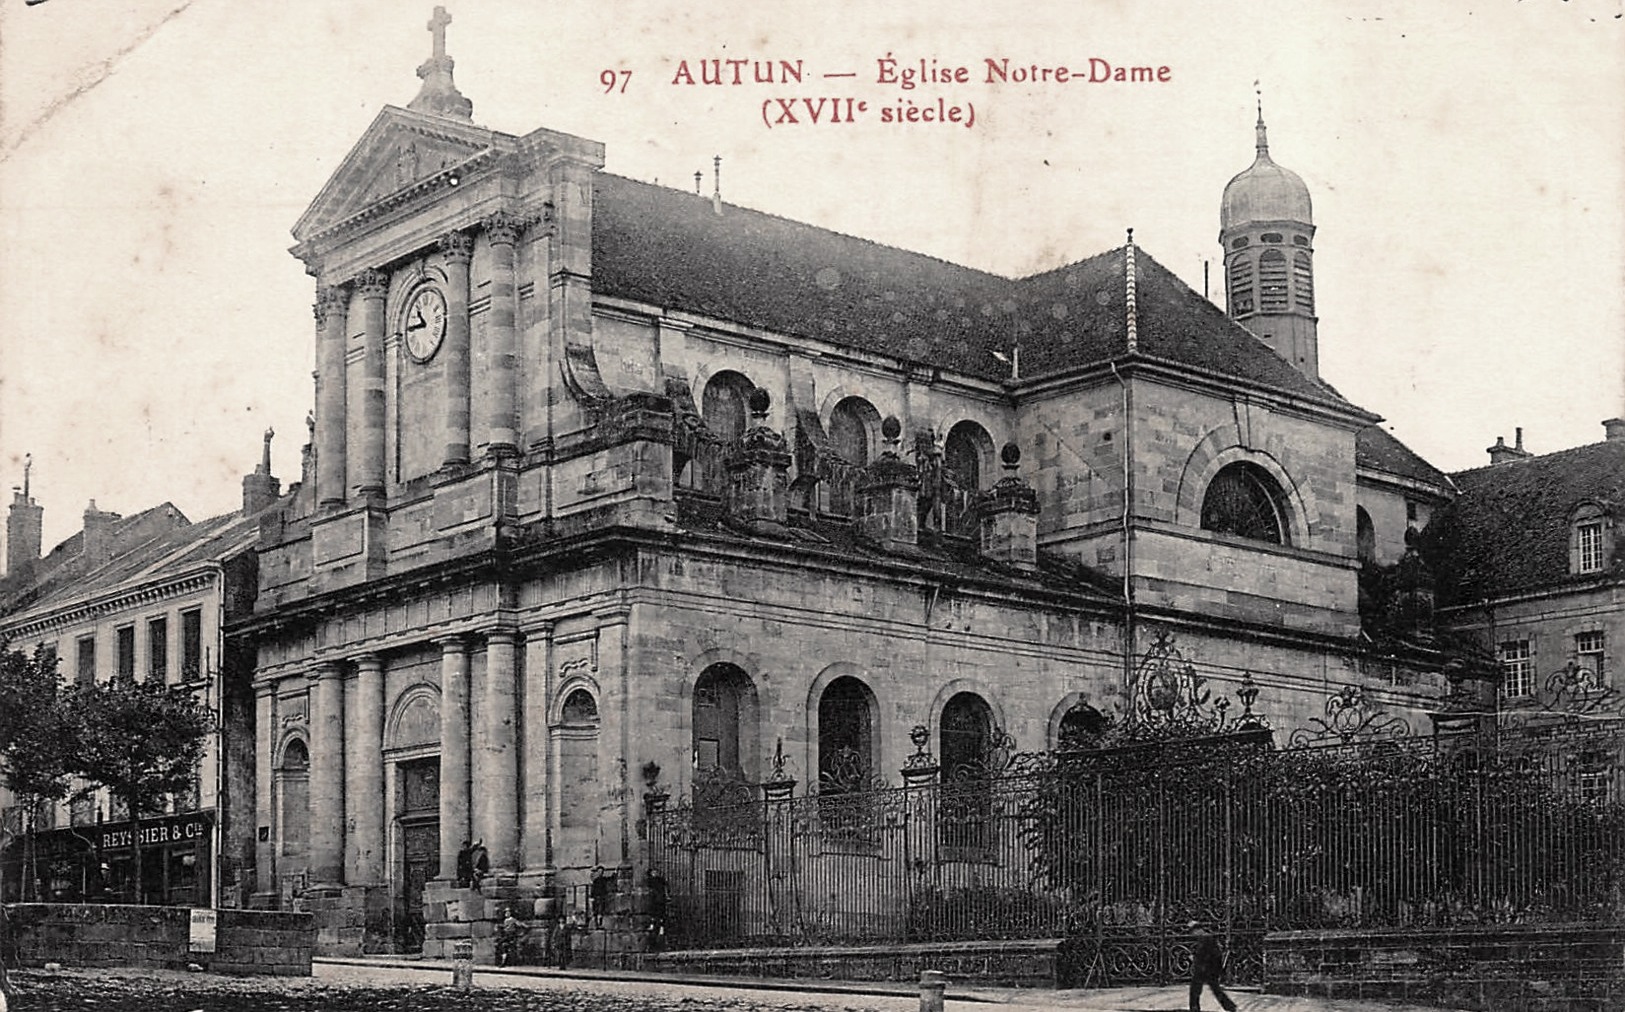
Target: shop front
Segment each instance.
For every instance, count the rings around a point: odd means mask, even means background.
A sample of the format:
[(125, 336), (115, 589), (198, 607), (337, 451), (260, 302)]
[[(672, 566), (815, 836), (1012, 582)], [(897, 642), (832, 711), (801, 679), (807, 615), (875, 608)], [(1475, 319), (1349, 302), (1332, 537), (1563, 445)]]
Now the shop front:
[[(212, 905), (211, 884), (214, 814), (210, 810), (146, 818), (137, 825), (131, 822), (105, 823), (46, 831), (12, 841), (3, 854), (5, 899), (50, 902), (129, 903), (207, 907)], [(140, 893), (137, 897), (136, 855), (138, 842), (141, 862)]]

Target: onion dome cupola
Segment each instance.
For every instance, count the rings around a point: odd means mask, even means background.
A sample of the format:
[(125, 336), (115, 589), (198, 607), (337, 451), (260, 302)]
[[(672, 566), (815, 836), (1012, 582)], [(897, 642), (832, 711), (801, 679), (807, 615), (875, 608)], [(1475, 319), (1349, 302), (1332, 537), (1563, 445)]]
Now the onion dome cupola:
[(1308, 188), (1297, 174), (1275, 163), (1270, 156), (1260, 102), (1256, 130), (1256, 157), (1252, 165), (1229, 181), (1222, 196), (1220, 241), (1223, 251), (1228, 313), (1306, 375), (1318, 379), (1318, 352), (1313, 280), (1312, 209)]

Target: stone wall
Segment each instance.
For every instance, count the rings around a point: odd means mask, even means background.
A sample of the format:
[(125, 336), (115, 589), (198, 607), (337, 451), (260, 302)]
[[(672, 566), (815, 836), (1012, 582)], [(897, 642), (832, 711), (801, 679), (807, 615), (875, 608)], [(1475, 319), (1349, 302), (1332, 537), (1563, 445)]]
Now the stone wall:
[(871, 946), (702, 950), (643, 954), (638, 968), (666, 972), (717, 975), (848, 980), (919, 981), (921, 970), (942, 970), (955, 985), (1056, 987), (1059, 939), (1020, 940), (926, 943)]
[(11, 935), (4, 957), (25, 966), (39, 966), (52, 961), (71, 967), (139, 967), (184, 969), (190, 962), (219, 973), (310, 976), (314, 928), (310, 914), (222, 909), (217, 912), (216, 949), (214, 953), (190, 952), (190, 913), (187, 908), (120, 905), (18, 904), (5, 907)]
[(1491, 1012), (1612, 1012), (1625, 1007), (1625, 928), (1584, 925), (1500, 925), (1496, 926), (1416, 929), (1309, 931), (1271, 933), (1265, 940), (1265, 989), (1268, 993), (1316, 997), (1396, 1000)]

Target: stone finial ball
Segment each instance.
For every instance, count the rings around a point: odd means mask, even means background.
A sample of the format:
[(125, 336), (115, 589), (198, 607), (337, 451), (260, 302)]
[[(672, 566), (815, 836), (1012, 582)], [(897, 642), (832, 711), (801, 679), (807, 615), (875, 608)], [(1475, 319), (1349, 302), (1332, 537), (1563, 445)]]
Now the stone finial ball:
[(899, 438), (901, 434), (902, 429), (900, 421), (896, 416), (887, 416), (882, 422), (882, 434), (884, 438), (890, 440)]
[(1012, 441), (1005, 443), (1001, 450), (1001, 460), (1007, 466), (1013, 467), (1019, 464), (1021, 457), (1021, 452), (1018, 446)]
[(766, 413), (771, 405), (771, 395), (764, 389), (757, 387), (750, 391), (747, 401), (749, 409), (754, 413)]

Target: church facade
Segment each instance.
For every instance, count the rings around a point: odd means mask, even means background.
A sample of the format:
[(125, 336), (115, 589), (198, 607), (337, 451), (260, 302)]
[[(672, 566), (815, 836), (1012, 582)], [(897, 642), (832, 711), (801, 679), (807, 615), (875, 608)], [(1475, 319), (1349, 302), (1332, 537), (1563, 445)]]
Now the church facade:
[[(1175, 659), (1190, 691), (1228, 699), (1248, 684), (1277, 732), (1314, 728), (1345, 689), (1423, 732), (1445, 682), (1426, 614), (1365, 606), (1359, 573), (1402, 561), (1407, 532), (1452, 498), (1452, 483), (1318, 378), (1310, 196), (1299, 178), (1271, 161), (1260, 115), (1255, 162), (1226, 187), (1221, 220), (1229, 314), (1192, 292), (1134, 243), (1032, 277), (1009, 279), (603, 171), (601, 144), (543, 129), (515, 136), (480, 127), (455, 84), (439, 15), (421, 94), (405, 108), (385, 107), (295, 227), (295, 252), (315, 279), (316, 408), (306, 476), (289, 506), (261, 520), (256, 608), (227, 633), (255, 655), (254, 874), (244, 902), (314, 910), (323, 951), (449, 950), (466, 938), (488, 959), (492, 924), (510, 904), (555, 912), (594, 881), (610, 880), (630, 911), (647, 863), (639, 835), (645, 793), (684, 798), (715, 782), (751, 788), (776, 771), (809, 786), (842, 778), (890, 782), (921, 746), (945, 768), (972, 762), (1005, 734), (1021, 749), (1050, 749), (1071, 729), (1133, 708), (1145, 664)], [(490, 874), (473, 887), (458, 859), (479, 843)]]

